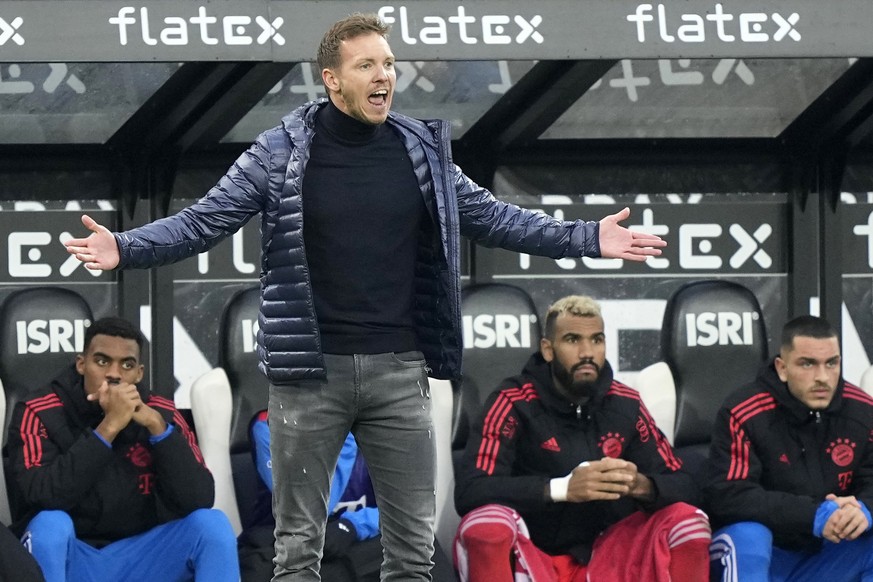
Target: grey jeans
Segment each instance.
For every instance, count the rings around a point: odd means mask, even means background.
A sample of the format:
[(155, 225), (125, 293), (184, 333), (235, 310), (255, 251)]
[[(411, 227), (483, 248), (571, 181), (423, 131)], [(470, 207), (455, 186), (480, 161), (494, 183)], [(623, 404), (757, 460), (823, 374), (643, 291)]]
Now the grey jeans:
[(273, 581), (318, 581), (331, 479), (343, 441), (351, 429), (369, 467), (380, 515), (380, 525), (384, 555), (380, 580), (429, 581), (434, 547), (435, 495), (435, 455), (429, 390), (421, 352), (376, 354), (325, 355), (327, 380), (304, 380), (291, 385), (271, 386), (269, 402), (273, 488), (273, 510), (276, 520), (276, 563)]

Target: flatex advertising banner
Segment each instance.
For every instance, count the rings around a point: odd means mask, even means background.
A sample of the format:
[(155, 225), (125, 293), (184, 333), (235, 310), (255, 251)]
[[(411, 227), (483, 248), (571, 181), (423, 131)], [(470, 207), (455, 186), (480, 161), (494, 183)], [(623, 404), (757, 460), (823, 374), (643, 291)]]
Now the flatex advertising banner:
[[(786, 207), (783, 203), (751, 202), (747, 204), (730, 203), (634, 205), (630, 219), (621, 224), (631, 229), (657, 235), (669, 242), (661, 257), (651, 257), (644, 264), (617, 259), (567, 258), (556, 260), (512, 253), (504, 250), (477, 248), (476, 261), (479, 275), (496, 279), (515, 279), (543, 277), (626, 277), (651, 277), (685, 275), (709, 275), (778, 274), (786, 272), (786, 256), (787, 218)], [(621, 210), (624, 206), (574, 204), (562, 205), (542, 205), (539, 209), (557, 218), (595, 220)]]
[(375, 12), (392, 27), (391, 43), (400, 60), (692, 58), (807, 57), (861, 57), (873, 55), (873, 43), (869, 42), (868, 23), (873, 21), (873, 4), (867, 0), (690, 0), (654, 3), (629, 0), (498, 0), (375, 2), (352, 0), (31, 0), (0, 2), (0, 61), (21, 62), (230, 61), (311, 61), (323, 32), (335, 21), (353, 12)]
[[(60, 283), (68, 284), (87, 283), (113, 283), (117, 277), (115, 271), (92, 271), (87, 269), (74, 257), (67, 252), (63, 243), (69, 239), (87, 236), (88, 232), (81, 224), (81, 211), (46, 210), (42, 211), (26, 211), (0, 212), (0, 225), (5, 251), (0, 259), (0, 284), (37, 284)], [(87, 214), (109, 229), (114, 229), (116, 215), (114, 211), (89, 210)]]

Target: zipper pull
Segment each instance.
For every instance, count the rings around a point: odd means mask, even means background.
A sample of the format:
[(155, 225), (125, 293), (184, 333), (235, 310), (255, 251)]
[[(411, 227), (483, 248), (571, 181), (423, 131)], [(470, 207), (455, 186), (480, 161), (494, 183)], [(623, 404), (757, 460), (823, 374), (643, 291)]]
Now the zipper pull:
[(576, 407), (576, 411), (577, 419), (580, 420), (582, 419), (582, 407), (581, 405), (577, 405)]
[(815, 411), (815, 420), (816, 424), (820, 424), (821, 422), (821, 415), (820, 411)]

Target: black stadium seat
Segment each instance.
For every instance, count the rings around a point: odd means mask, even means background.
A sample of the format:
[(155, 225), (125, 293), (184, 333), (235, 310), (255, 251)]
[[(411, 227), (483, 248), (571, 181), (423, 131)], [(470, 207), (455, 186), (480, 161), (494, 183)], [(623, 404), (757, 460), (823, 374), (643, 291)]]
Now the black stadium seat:
[(258, 506), (258, 492), (264, 493), (253, 460), (248, 434), (250, 424), (257, 413), (267, 408), (269, 396), (269, 381), (258, 368), (258, 356), (256, 340), (260, 293), (260, 288), (254, 287), (237, 293), (229, 302), (222, 317), (219, 334), (219, 366), (225, 370), (230, 384), (232, 399), (230, 434), (230, 453), (236, 493), (243, 527), (248, 526), (247, 519), (256, 519), (255, 511)]
[[(873, 365), (871, 365), (862, 372), (859, 383), (859, 387), (860, 387), (869, 394), (873, 395)], [(873, 312), (873, 290), (868, 290), (863, 296), (859, 304), (870, 312)]]
[(541, 337), (541, 327), (535, 305), (526, 291), (508, 284), (489, 283), (467, 286), (462, 292), (462, 310), (464, 337), (463, 375), (456, 391), (456, 404), (455, 425), (453, 429), (453, 449), (463, 448), (469, 433), (469, 427), (479, 413), (485, 399), (505, 378), (518, 374), (531, 354), (538, 350)]
[[(76, 354), (82, 350), (85, 331), (94, 319), (89, 304), (76, 292), (58, 287), (37, 287), (22, 289), (11, 293), (0, 306), (0, 408), (5, 408), (0, 414), (3, 422), (2, 431), (4, 465), (7, 457), (5, 447), (9, 422), (16, 403), (25, 398), (28, 392), (46, 385), (65, 367), (73, 362)], [(0, 467), (0, 522), (9, 523), (6, 484)]]
[[(714, 420), (720, 406), (729, 393), (754, 379), (759, 368), (768, 358), (768, 345), (763, 314), (755, 295), (741, 284), (721, 280), (707, 280), (688, 283), (679, 288), (667, 301), (661, 333), (661, 360), (641, 371), (636, 385), (658, 424), (694, 471), (707, 454)], [(671, 401), (675, 394), (675, 407), (666, 411), (667, 419), (655, 412), (663, 408), (656, 403), (660, 399)]]
[(250, 424), (256, 414), (268, 406), (269, 382), (259, 369), (256, 342), (260, 289), (253, 287), (238, 292), (228, 301), (219, 323), (219, 367), (198, 379), (192, 386), (191, 403), (192, 411), (206, 461), (216, 478), (216, 507), (225, 511), (238, 533), (261, 519), (260, 511), (269, 509), (270, 504), (258, 499), (269, 494), (259, 478), (254, 464), (248, 434)]

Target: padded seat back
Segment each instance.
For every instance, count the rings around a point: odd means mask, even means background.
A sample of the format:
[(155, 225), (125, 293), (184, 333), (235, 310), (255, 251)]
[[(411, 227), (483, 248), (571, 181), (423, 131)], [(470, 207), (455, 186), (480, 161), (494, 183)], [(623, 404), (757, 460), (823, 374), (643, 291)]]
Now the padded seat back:
[(532, 353), (538, 351), (542, 332), (535, 305), (525, 290), (508, 284), (487, 283), (468, 286), (462, 291), (462, 312), (464, 336), (463, 375), (456, 397), (456, 421), (453, 433), (453, 448), (462, 448), (468, 436), (470, 424), (479, 413), (486, 397), (506, 378), (518, 374)]
[(0, 306), (0, 376), (6, 396), (6, 412), (3, 422), (2, 442), (5, 447), (8, 426), (15, 404), (26, 397), (27, 393), (46, 385), (67, 366), (73, 362), (77, 353), (82, 351), (85, 331), (94, 319), (89, 304), (76, 292), (60, 287), (35, 287), (12, 292)]
[(231, 387), (233, 407), (232, 412), (230, 445), (232, 454), (249, 450), (248, 428), (255, 414), (267, 408), (269, 389), (269, 382), (257, 366), (259, 362), (256, 343), (260, 297), (260, 289), (256, 287), (241, 291), (232, 297), (227, 306), (222, 317), (219, 334), (219, 366), (225, 370)]
[(230, 386), (232, 406), (231, 410), (229, 446), (234, 484), (241, 524), (244, 529), (260, 521), (270, 506), (267, 500), (270, 494), (257, 475), (248, 434), (250, 424), (258, 412), (267, 408), (269, 396), (269, 382), (257, 366), (259, 362), (256, 344), (260, 298), (260, 287), (253, 287), (239, 292), (230, 299), (221, 319), (219, 334), (219, 366), (224, 369)]
[(661, 339), (662, 357), (672, 372), (676, 390), (676, 408), (674, 445), (681, 448), (697, 445), (708, 445), (717, 412), (727, 395), (755, 378), (758, 370), (768, 357), (768, 345), (763, 314), (755, 295), (741, 284), (721, 280), (708, 280), (689, 283), (678, 289), (666, 303)]
[(18, 290), (10, 294), (0, 306), (0, 402), (1, 437), (3, 452), (0, 467), (0, 523), (9, 524), (13, 517), (10, 507), (18, 507), (14, 485), (8, 489), (5, 477), (8, 456), (5, 448), (10, 420), (16, 404), (25, 399), (30, 391), (43, 387), (74, 361), (76, 354), (82, 352), (85, 331), (94, 319), (89, 304), (76, 292), (59, 287), (37, 287)]

